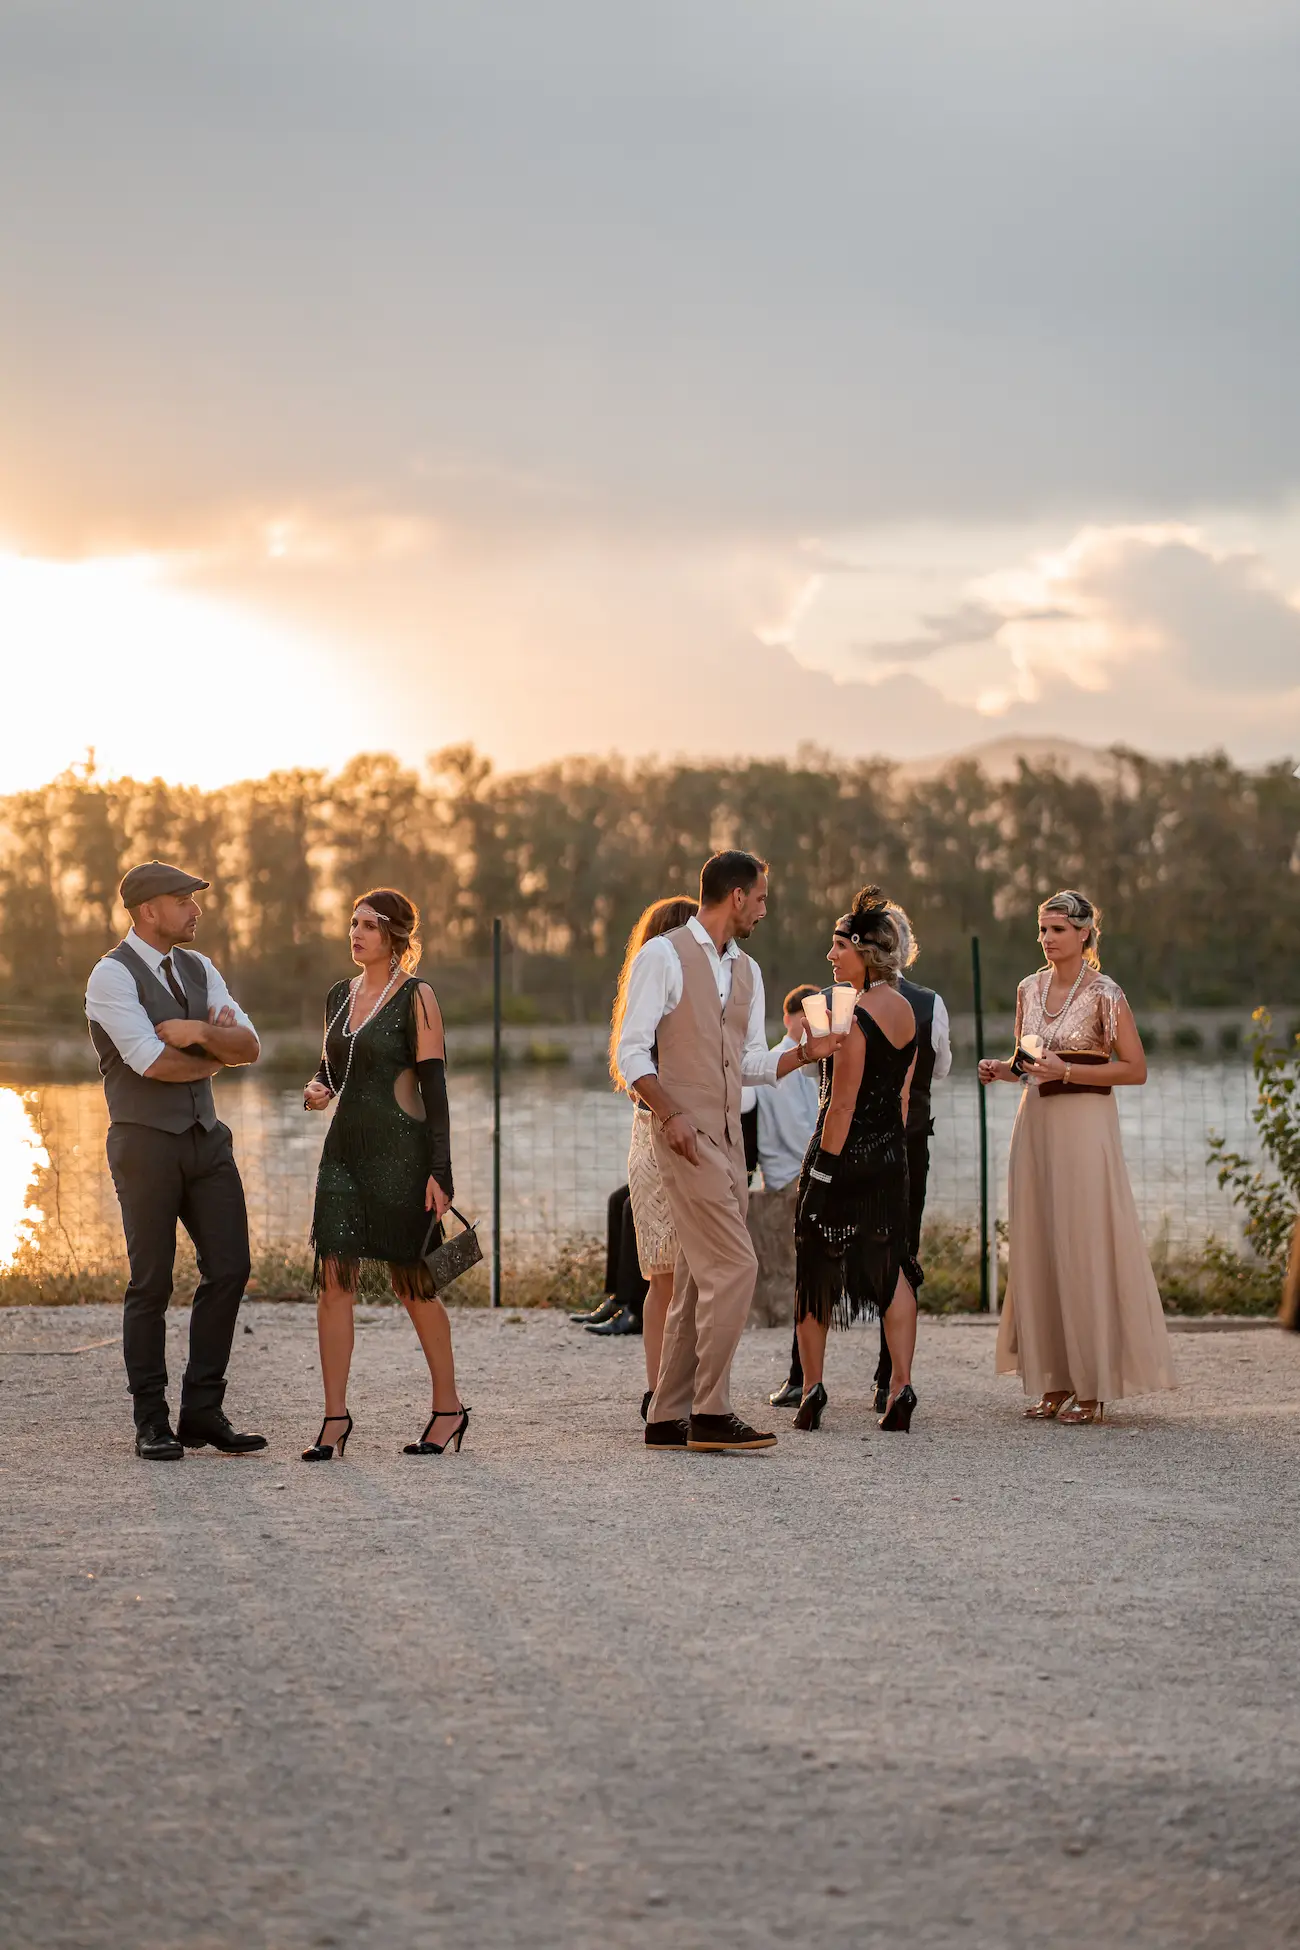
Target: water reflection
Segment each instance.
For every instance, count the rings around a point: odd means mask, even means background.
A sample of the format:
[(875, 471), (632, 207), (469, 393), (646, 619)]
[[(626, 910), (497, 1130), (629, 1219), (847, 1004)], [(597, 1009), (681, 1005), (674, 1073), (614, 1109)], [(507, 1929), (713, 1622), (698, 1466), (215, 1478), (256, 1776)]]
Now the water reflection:
[[(21, 1090), (0, 1087), (0, 1269), (36, 1258), (46, 1274), (120, 1268), (124, 1257), (120, 1214), (105, 1161), (106, 1111), (101, 1086), (87, 1082)], [(507, 1072), (503, 1105), (503, 1242), (509, 1256), (550, 1258), (563, 1242), (603, 1235), (607, 1194), (625, 1178), (630, 1110), (590, 1073)], [(1240, 1217), (1206, 1163), (1206, 1129), (1221, 1130), (1232, 1147), (1254, 1156), (1258, 1142), (1249, 1117), (1255, 1093), (1248, 1064), (1233, 1062), (1155, 1065), (1147, 1088), (1121, 1094), (1120, 1113), (1126, 1152), (1146, 1236), (1196, 1247), (1211, 1231), (1227, 1241), (1239, 1238)], [(303, 1113), (300, 1085), (239, 1072), (217, 1084), (219, 1115), (231, 1126), (246, 1191), (254, 1248), (305, 1255), (318, 1157), (329, 1117)], [(936, 1090), (929, 1210), (934, 1218), (969, 1227), (978, 1215), (977, 1084), (967, 1066)], [(480, 1219), (486, 1241), (491, 1201), (491, 1094), (487, 1075), (473, 1071), (452, 1078), (451, 1094), (458, 1207)], [(991, 1191), (995, 1214), (1004, 1216), (1006, 1153), (1019, 1093), (1006, 1089), (989, 1092)]]
[(45, 1212), (31, 1201), (42, 1172), (49, 1167), (49, 1156), (36, 1125), (39, 1093), (0, 1087), (0, 1268), (10, 1268), (22, 1247), (31, 1243), (45, 1219)]

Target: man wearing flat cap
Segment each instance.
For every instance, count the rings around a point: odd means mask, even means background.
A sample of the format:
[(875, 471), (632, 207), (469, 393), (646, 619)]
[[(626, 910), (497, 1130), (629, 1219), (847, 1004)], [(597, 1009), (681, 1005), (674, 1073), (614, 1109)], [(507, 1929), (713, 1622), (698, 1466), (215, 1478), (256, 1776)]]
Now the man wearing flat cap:
[[(122, 1211), (130, 1268), (123, 1315), (123, 1349), (136, 1426), (136, 1454), (147, 1460), (180, 1460), (187, 1446), (239, 1453), (265, 1447), (264, 1437), (236, 1432), (223, 1411), (227, 1368), (239, 1306), (250, 1271), (247, 1215), (230, 1132), (217, 1118), (210, 1080), (220, 1069), (254, 1063), (261, 1052), (256, 1032), (211, 962), (191, 948), (201, 911), (193, 895), (210, 883), (155, 859), (128, 871), (118, 893), (133, 922), (126, 939), (96, 964), (87, 983), (86, 1012), (109, 1106), (108, 1161)], [(191, 1312), (189, 1347), (176, 1432), (171, 1429), (166, 1393), (165, 1316), (172, 1290), (177, 1222), (183, 1224), (195, 1247), (201, 1273)]]

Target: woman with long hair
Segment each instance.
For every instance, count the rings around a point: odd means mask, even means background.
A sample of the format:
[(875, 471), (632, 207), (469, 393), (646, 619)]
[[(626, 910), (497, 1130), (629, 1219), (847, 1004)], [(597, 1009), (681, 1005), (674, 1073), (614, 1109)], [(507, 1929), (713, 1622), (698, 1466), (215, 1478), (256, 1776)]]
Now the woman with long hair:
[(628, 1183), (640, 1271), (648, 1286), (643, 1309), (643, 1339), (647, 1384), (641, 1407), (643, 1420), (657, 1382), (666, 1316), (672, 1296), (678, 1242), (652, 1145), (653, 1117), (621, 1075), (617, 1054), (626, 1007), (628, 978), (633, 961), (646, 942), (680, 927), (699, 910), (697, 900), (680, 894), (655, 901), (644, 910), (630, 933), (620, 973), (613, 1010), (609, 1046), (609, 1071), (617, 1091), (627, 1091), (635, 1107), (628, 1162)]
[(1040, 904), (1037, 929), (1046, 965), (1018, 985), (1015, 1053), (1011, 1062), (985, 1058), (979, 1065), (979, 1082), (1012, 1081), (1025, 1085), (1012, 1136), (1008, 1175), (1009, 1270), (997, 1341), (996, 1372), (1021, 1374), (1031, 1419), (1086, 1425), (1103, 1418), (1105, 1402), (1175, 1387), (1165, 1322), (1124, 1159), (1113, 1087), (1142, 1085), (1148, 1076), (1144, 1048), (1120, 986), (1100, 971), (1101, 910), (1077, 890), (1065, 889)]
[(353, 1425), (346, 1401), (354, 1338), (353, 1309), (363, 1262), (386, 1262), (393, 1291), (407, 1309), (424, 1353), (432, 1383), (432, 1412), (420, 1439), (405, 1446), (406, 1455), (441, 1455), (451, 1442), (458, 1453), (470, 1417), (457, 1392), (449, 1319), (422, 1258), (438, 1240), (453, 1193), (443, 1023), (434, 990), (414, 974), (419, 958), (417, 907), (399, 890), (371, 889), (353, 904), (348, 945), (359, 974), (332, 987), (327, 998), (322, 1066), (304, 1089), (304, 1107), (317, 1112), (336, 1105), (320, 1161), (312, 1228), (325, 1414), (320, 1433), (302, 1459), (315, 1462), (342, 1456)]
[(828, 957), (836, 980), (858, 991), (848, 1038), (838, 1054), (822, 1061), (819, 1119), (801, 1174), (796, 1215), (796, 1328), (803, 1374), (803, 1394), (794, 1427), (814, 1431), (829, 1400), (823, 1382), (827, 1330), (864, 1318), (883, 1318), (892, 1365), (889, 1393), (879, 1427), (888, 1432), (908, 1432), (917, 1400), (911, 1381), (921, 1269), (909, 1246), (909, 1200), (905, 1129), (908, 1087), (918, 1048), (913, 1008), (898, 990), (899, 975), (916, 952), (880, 888), (871, 885), (858, 892), (850, 911), (836, 920)]

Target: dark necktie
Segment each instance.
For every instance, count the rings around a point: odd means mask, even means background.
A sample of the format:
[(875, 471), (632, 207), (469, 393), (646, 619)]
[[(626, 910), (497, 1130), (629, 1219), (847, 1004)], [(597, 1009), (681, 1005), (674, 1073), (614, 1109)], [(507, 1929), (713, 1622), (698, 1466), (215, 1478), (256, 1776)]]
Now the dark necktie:
[(183, 1016), (188, 1014), (188, 1002), (182, 986), (175, 973), (170, 955), (163, 958), (160, 967), (170, 991), (180, 1006)]

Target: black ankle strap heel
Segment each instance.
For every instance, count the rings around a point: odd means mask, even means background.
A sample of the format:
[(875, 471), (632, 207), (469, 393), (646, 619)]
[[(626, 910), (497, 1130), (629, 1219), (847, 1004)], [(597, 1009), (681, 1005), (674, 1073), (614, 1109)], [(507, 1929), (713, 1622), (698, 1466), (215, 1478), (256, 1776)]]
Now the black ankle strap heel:
[[(409, 1455), (441, 1455), (449, 1445), (453, 1445), (456, 1453), (460, 1452), (462, 1441), (468, 1426), (470, 1411), (468, 1406), (462, 1405), (457, 1411), (435, 1411), (427, 1424), (420, 1440), (404, 1446), (403, 1453)], [(436, 1422), (454, 1415), (459, 1415), (459, 1421), (447, 1440), (440, 1444), (431, 1442), (429, 1436)]]
[[(325, 1417), (315, 1444), (302, 1452), (301, 1459), (307, 1462), (327, 1461), (332, 1459), (336, 1446), (341, 1460), (344, 1455), (347, 1441), (353, 1429), (353, 1421), (349, 1412), (339, 1415)], [(336, 1445), (327, 1443), (323, 1441), (326, 1428), (332, 1422), (346, 1422), (346, 1427)]]

